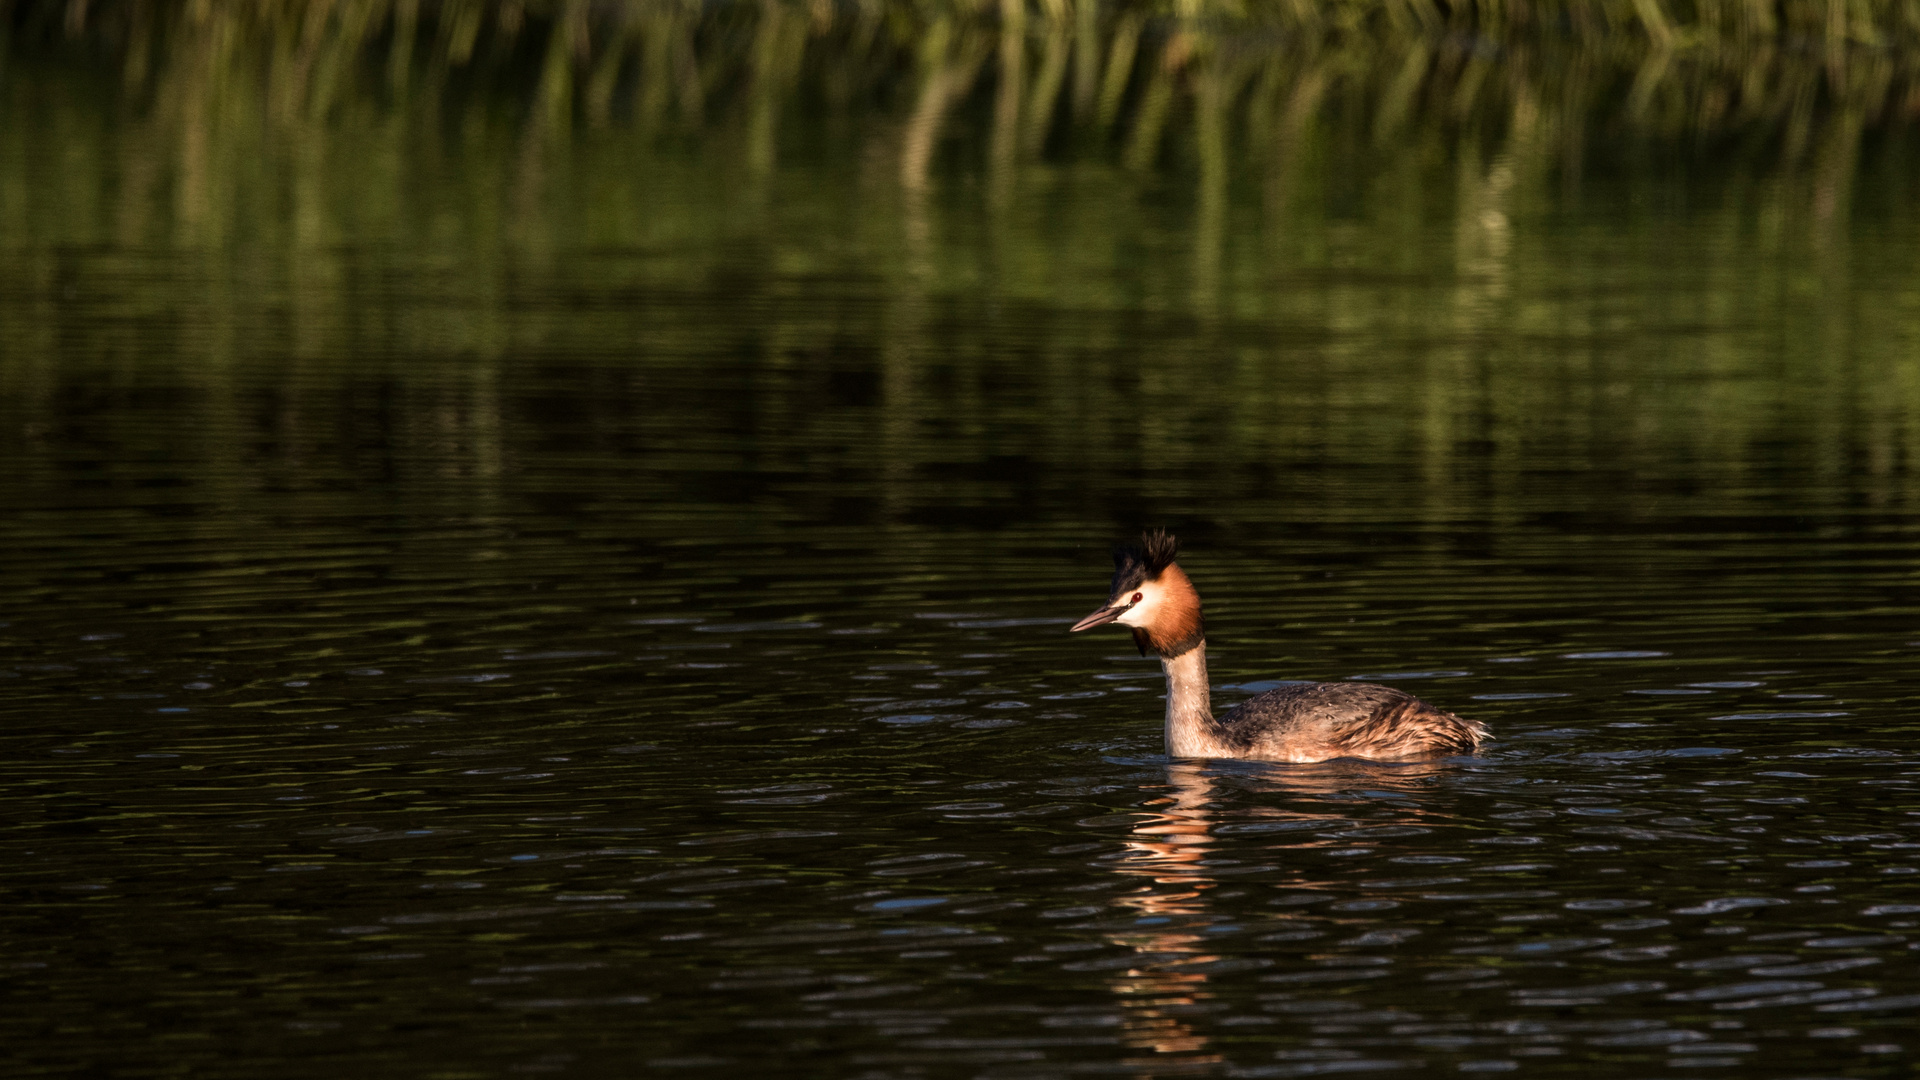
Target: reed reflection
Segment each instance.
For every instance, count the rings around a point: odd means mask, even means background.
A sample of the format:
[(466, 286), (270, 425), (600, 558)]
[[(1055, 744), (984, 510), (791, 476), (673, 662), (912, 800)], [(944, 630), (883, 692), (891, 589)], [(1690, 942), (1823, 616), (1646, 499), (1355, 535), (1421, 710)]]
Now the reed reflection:
[[(176, 352), (216, 434), (256, 424), (234, 380), (263, 340), (289, 339), (305, 374), (284, 387), (288, 423), (347, 355), (437, 356), (432, 393), (455, 402), (418, 427), (430, 441), (453, 429), (482, 462), (513, 458), (512, 403), (514, 358), (536, 339), (625, 361), (708, 349), (716, 323), (638, 301), (685, 287), (730, 310), (756, 290), (780, 300), (767, 369), (816, 370), (807, 342), (844, 341), (874, 360), (885, 437), (848, 443), (888, 485), (884, 520), (909, 520), (916, 470), (948, 462), (942, 431), (1016, 433), (1004, 398), (939, 387), (1021, 385), (1041, 422), (984, 458), (1091, 461), (1115, 453), (1180, 468), (1377, 459), (1417, 432), (1419, 488), (1392, 496), (1438, 523), (1512, 512), (1544, 447), (1580, 468), (1710, 459), (1805, 432), (1808, 490), (1851, 491), (1854, 463), (1915, 459), (1920, 386), (1906, 374), (1920, 280), (1899, 258), (1911, 159), (1889, 135), (1919, 71), (1898, 50), (1781, 51), (1776, 36), (1826, 32), (1796, 16), (1762, 27), (1659, 25), (1690, 46), (1659, 57), (1640, 38), (1577, 30), (1573, 44), (1514, 25), (1268, 29), (1286, 13), (1061, 0), (966, 7), (823, 3), (247, 4), (19, 4), (0, 80), (0, 227), (15, 288), (0, 297), (0, 339), (21, 358), (61, 341), (113, 361)], [(1597, 229), (1542, 224), (1570, 206), (1588, 159), (1614, 173), (1644, 168), (1648, 206), (1725, 198), (1724, 212), (1592, 213)], [(19, 362), (0, 369), (31, 430), (59, 428), (60, 366)], [(1738, 134), (1755, 148), (1664, 196), (1654, 163)], [(1204, 317), (1133, 382), (1139, 327), (1108, 312)], [(952, 296), (1018, 300), (987, 317), (943, 318)], [(1910, 497), (1911, 475), (1891, 466), (1875, 474), (1875, 504)], [(1622, 132), (1635, 133), (1645, 161), (1595, 155)], [(1747, 349), (1735, 334), (1777, 336), (1780, 356)], [(207, 448), (209, 460), (251, 460), (239, 441)], [(1352, 411), (1361, 432), (1312, 419)], [(1036, 318), (1028, 303), (1093, 319)], [(1718, 398), (1684, 388), (1716, 379)]]
[[(1697, 5), (1686, 23), (1655, 0), (1595, 0), (1570, 25), (1560, 10), (1469, 0), (1411, 18), (1392, 0), (1361, 0), (1330, 21), (1317, 5), (1185, 1), (1169, 11), (1113, 0), (1008, 0), (976, 5), (787, 2), (693, 5), (680, 0), (534, 5), (376, 0), (356, 5), (221, 2), (173, 6), (44, 0), (17, 4), (7, 49), (29, 63), (50, 49), (79, 48), (157, 136), (115, 175), (159, 174), (133, 188), (172, 190), (190, 242), (258, 233), (238, 216), (279, 209), (272, 199), (236, 197), (233, 187), (275, 184), (251, 165), (371, 121), (391, 154), (448, 129), (467, 142), (498, 115), (541, 134), (539, 153), (570, 155), (573, 117), (601, 134), (626, 126), (648, 139), (690, 135), (720, 147), (754, 188), (778, 168), (794, 127), (823, 113), (881, 157), (896, 157), (905, 191), (927, 187), (941, 143), (978, 140), (988, 203), (998, 208), (1041, 196), (1047, 184), (1026, 184), (1023, 162), (1045, 157), (1103, 157), (1140, 174), (1168, 167), (1191, 178), (1196, 199), (1194, 302), (1203, 311), (1218, 304), (1228, 179), (1237, 172), (1262, 177), (1273, 198), (1293, 188), (1304, 158), (1336, 185), (1377, 171), (1354, 151), (1397, 159), (1506, 143), (1518, 174), (1577, 182), (1594, 140), (1624, 131), (1684, 148), (1733, 140), (1769, 148), (1752, 162), (1789, 180), (1778, 196), (1818, 241), (1845, 224), (1861, 146), (1908, 115), (1919, 75), (1911, 26), (1894, 6), (1864, 7), (1836, 24), (1832, 4), (1795, 2), (1764, 6)], [(402, 202), (418, 174), (391, 167), (384, 203)], [(1486, 206), (1461, 205), (1468, 224), (1485, 218)], [(978, 123), (947, 124), (963, 110)]]

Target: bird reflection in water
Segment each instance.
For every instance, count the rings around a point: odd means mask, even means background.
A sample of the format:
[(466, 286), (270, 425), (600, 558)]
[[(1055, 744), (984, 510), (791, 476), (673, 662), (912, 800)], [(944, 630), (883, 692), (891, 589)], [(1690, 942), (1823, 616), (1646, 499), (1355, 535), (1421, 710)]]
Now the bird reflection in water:
[(1139, 964), (1117, 974), (1111, 986), (1124, 1008), (1123, 1041), (1128, 1047), (1163, 1054), (1196, 1055), (1187, 1060), (1195, 1065), (1223, 1060), (1216, 1054), (1205, 1054), (1209, 1040), (1183, 1018), (1212, 995), (1207, 990), (1208, 973), (1194, 967), (1222, 959), (1206, 950), (1207, 891), (1217, 885), (1204, 866), (1211, 838), (1209, 812), (1212, 780), (1198, 763), (1168, 765), (1169, 794), (1147, 804), (1149, 815), (1134, 826), (1123, 857), (1111, 865), (1117, 873), (1149, 879), (1152, 884), (1117, 901), (1138, 913), (1137, 929), (1112, 935), (1113, 942), (1135, 950)]
[[(1178, 1067), (1199, 1069), (1225, 1060), (1194, 1027), (1194, 1019), (1212, 1012), (1210, 978), (1269, 965), (1265, 958), (1219, 953), (1213, 945), (1224, 926), (1211, 910), (1209, 893), (1226, 878), (1251, 885), (1284, 884), (1288, 889), (1327, 889), (1330, 897), (1344, 890), (1345, 882), (1315, 879), (1277, 865), (1253, 865), (1209, 857), (1215, 842), (1214, 776), (1203, 762), (1177, 762), (1167, 765), (1167, 794), (1148, 802), (1120, 857), (1108, 864), (1115, 873), (1147, 880), (1137, 891), (1116, 897), (1116, 904), (1137, 913), (1134, 928), (1111, 933), (1108, 940), (1135, 951), (1134, 963), (1111, 978), (1110, 986), (1123, 1011), (1121, 1037), (1128, 1048), (1178, 1056)], [(1402, 799), (1445, 766), (1426, 764), (1386, 767), (1354, 763), (1271, 776), (1271, 790), (1288, 795)], [(1253, 806), (1233, 811), (1242, 830), (1270, 823), (1290, 839), (1261, 846), (1263, 854), (1352, 844), (1324, 834), (1361, 824), (1346, 814)], [(1152, 1064), (1157, 1071), (1175, 1063), (1156, 1056)], [(1402, 811), (1425, 817), (1418, 808), (1401, 805)]]

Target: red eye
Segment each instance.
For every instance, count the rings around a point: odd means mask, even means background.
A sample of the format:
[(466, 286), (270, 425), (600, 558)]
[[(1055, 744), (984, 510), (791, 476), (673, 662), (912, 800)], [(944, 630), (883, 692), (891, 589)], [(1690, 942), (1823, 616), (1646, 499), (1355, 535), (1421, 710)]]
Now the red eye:
[(1135, 604), (1141, 602), (1143, 598), (1143, 594), (1136, 592), (1133, 596), (1131, 602)]

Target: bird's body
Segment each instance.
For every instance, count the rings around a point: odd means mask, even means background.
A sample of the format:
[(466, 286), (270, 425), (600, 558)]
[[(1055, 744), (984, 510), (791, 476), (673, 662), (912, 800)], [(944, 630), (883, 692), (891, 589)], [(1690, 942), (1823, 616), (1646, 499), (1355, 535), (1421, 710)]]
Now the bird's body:
[(1166, 742), (1170, 756), (1312, 762), (1348, 757), (1382, 760), (1404, 760), (1473, 751), (1489, 735), (1485, 726), (1439, 709), (1395, 688), (1361, 683), (1294, 683), (1261, 694), (1214, 718), (1212, 714), (1199, 595), (1174, 561), (1175, 543), (1165, 532), (1148, 535), (1140, 546), (1116, 551), (1116, 574), (1108, 603), (1075, 626), (1075, 631), (1114, 621), (1130, 626), (1141, 651), (1159, 654), (1168, 680)]

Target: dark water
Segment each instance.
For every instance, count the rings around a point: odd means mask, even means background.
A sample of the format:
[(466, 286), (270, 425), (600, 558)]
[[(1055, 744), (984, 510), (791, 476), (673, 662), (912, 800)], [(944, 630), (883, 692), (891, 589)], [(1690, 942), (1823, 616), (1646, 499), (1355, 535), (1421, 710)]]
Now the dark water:
[[(925, 201), (870, 191), (832, 143), (754, 186), (691, 150), (634, 173), (619, 139), (550, 149), (536, 196), (423, 193), (418, 215), (361, 221), (343, 196), (309, 239), (208, 228), (186, 195), (88, 203), (87, 176), (50, 135), (14, 155), (0, 259), (0, 793), (4, 793), (4, 1043), (17, 1075), (1305, 1076), (1331, 1074), (1902, 1076), (1917, 1060), (1920, 704), (1920, 418), (1913, 227), (1870, 207), (1902, 200), (1863, 169), (1858, 216), (1833, 228), (1781, 186), (1682, 170), (1507, 200), (1498, 157), (1417, 168), (1275, 222), (1238, 194), (1212, 234), (1181, 183), (1086, 166), (1036, 174), (998, 211), (960, 164)], [(1160, 753), (1158, 672), (1118, 634), (1065, 635), (1104, 594), (1109, 542), (1158, 523), (1180, 531), (1207, 607), (1219, 702), (1283, 678), (1382, 679), (1489, 723), (1500, 739), (1479, 757), (1423, 765), (1172, 763)]]

